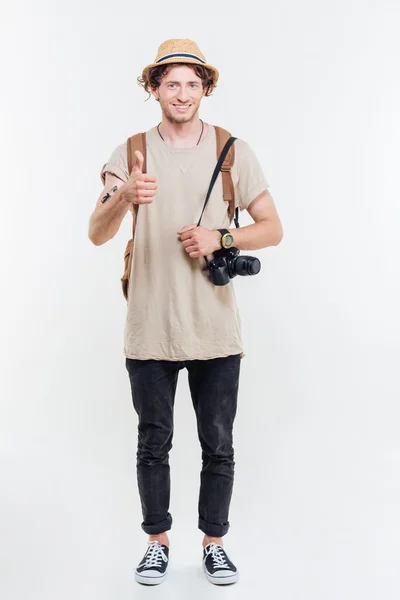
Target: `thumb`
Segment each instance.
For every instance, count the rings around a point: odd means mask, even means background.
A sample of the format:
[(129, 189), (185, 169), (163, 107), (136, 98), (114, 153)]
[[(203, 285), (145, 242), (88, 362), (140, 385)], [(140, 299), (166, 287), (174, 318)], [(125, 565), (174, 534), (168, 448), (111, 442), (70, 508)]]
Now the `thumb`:
[(132, 172), (141, 173), (143, 172), (143, 168), (144, 158), (141, 152), (139, 151), (135, 151), (135, 160)]

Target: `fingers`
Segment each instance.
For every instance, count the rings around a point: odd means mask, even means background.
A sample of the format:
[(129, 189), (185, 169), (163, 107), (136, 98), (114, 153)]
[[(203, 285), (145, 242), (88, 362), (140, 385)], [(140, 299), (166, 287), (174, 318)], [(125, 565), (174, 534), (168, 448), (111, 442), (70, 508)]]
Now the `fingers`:
[(142, 188), (144, 189), (137, 189), (136, 192), (136, 197), (135, 202), (138, 204), (148, 204), (152, 202), (156, 194), (156, 190), (154, 189), (148, 189)]
[(184, 227), (179, 231), (176, 233), (179, 235), (181, 235), (192, 230), (196, 228), (197, 226), (196, 224), (192, 224)]
[(184, 241), (182, 243), (182, 247), (187, 250), (189, 250), (189, 248), (195, 249), (196, 247), (193, 240), (191, 238)]
[(156, 183), (156, 176), (154, 175), (148, 174), (146, 173), (136, 172), (132, 170), (130, 178), (136, 180), (136, 182), (142, 181), (148, 183)]
[(203, 256), (203, 251), (195, 246), (190, 246), (186, 248), (185, 249), (186, 253), (192, 258), (197, 258)]
[(156, 194), (157, 184), (153, 183), (147, 183), (143, 181), (136, 181), (136, 204), (148, 204), (152, 202)]
[(182, 242), (186, 240), (190, 240), (195, 234), (193, 234), (193, 230), (194, 228), (187, 230), (180, 235), (180, 238)]
[(137, 197), (154, 198), (154, 197), (156, 193), (154, 190), (148, 190), (144, 189), (142, 190), (138, 190), (137, 193)]
[(141, 179), (136, 181), (136, 189), (141, 191), (142, 190), (157, 190), (158, 186), (156, 182), (150, 181), (146, 181)]
[(198, 243), (194, 243), (194, 239), (190, 238), (182, 242), (182, 246), (186, 253), (188, 253), (191, 258), (195, 258), (198, 257), (203, 256), (203, 249), (199, 247)]
[(186, 253), (192, 258), (198, 258), (206, 255), (212, 251), (208, 250), (209, 246), (204, 238), (204, 234), (202, 235), (203, 228), (199, 227), (194, 224), (183, 227), (178, 233), (178, 234), (182, 243), (182, 246)]
[(158, 186), (156, 182), (156, 177), (149, 175), (137, 172), (132, 169), (132, 175), (130, 179), (130, 184), (132, 187), (132, 200), (134, 204), (150, 204), (153, 200), (157, 192)]

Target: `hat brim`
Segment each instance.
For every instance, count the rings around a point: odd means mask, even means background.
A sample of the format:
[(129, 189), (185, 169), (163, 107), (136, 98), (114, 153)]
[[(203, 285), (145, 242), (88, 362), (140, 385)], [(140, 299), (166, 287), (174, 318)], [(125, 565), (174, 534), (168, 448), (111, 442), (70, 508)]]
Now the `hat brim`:
[(174, 58), (170, 58), (157, 63), (153, 63), (145, 67), (142, 72), (142, 78), (144, 79), (148, 71), (152, 68), (172, 63), (191, 64), (195, 64), (200, 66), (204, 66), (206, 68), (211, 70), (214, 74), (214, 79), (213, 88), (217, 82), (219, 78), (219, 72), (214, 66), (200, 62), (190, 58), (180, 58), (176, 57)]

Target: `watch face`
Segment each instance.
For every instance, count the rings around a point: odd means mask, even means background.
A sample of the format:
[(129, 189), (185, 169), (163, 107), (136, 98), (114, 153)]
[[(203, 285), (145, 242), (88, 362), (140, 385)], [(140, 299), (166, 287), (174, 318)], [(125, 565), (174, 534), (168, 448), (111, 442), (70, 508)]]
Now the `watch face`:
[(223, 237), (223, 244), (225, 248), (228, 248), (232, 246), (234, 241), (233, 236), (230, 234), (225, 234)]

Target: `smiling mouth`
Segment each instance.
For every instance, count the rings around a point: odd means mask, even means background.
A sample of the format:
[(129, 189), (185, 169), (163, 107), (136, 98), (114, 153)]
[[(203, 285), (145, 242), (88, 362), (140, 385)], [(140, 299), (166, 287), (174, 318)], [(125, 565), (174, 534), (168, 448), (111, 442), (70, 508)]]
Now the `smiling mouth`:
[(192, 104), (187, 105), (173, 104), (173, 105), (178, 111), (183, 112), (187, 111), (192, 105)]

